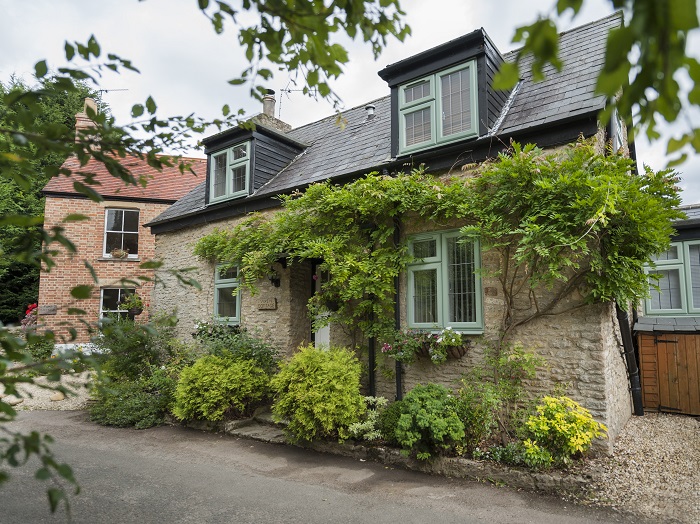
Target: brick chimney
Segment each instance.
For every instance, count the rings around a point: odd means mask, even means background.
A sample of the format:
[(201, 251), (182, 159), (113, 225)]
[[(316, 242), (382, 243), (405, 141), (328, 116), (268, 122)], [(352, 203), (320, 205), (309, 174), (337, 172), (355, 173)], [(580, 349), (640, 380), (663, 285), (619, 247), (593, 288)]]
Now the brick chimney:
[(76, 123), (75, 127), (76, 131), (76, 142), (79, 138), (79, 131), (89, 129), (95, 127), (95, 123), (90, 118), (87, 113), (87, 108), (90, 108), (92, 112), (97, 113), (97, 105), (95, 100), (91, 98), (85, 98), (83, 111), (76, 114)]

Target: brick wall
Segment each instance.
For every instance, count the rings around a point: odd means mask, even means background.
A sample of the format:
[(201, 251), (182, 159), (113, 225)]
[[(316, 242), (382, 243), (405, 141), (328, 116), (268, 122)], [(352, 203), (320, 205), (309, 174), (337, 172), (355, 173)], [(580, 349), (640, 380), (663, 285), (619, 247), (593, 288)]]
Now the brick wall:
[[(60, 337), (70, 337), (69, 328), (76, 328), (78, 336), (76, 342), (88, 342), (90, 337), (89, 329), (82, 321), (94, 326), (99, 317), (100, 287), (119, 287), (119, 279), (126, 278), (137, 280), (139, 276), (153, 278), (153, 270), (139, 270), (139, 264), (155, 256), (155, 240), (148, 228), (141, 227), (139, 231), (139, 255), (137, 259), (113, 259), (103, 257), (103, 247), (105, 220), (105, 208), (136, 209), (140, 210), (139, 221), (141, 225), (151, 220), (164, 211), (169, 205), (138, 202), (107, 201), (96, 203), (86, 199), (47, 197), (45, 207), (45, 224), (46, 230), (58, 225), (65, 228), (65, 235), (76, 245), (77, 253), (69, 255), (65, 248), (52, 244), (51, 248), (59, 251), (54, 257), (56, 265), (48, 271), (42, 271), (40, 278), (39, 299), (40, 311), (40, 325), (55, 332)], [(90, 299), (78, 300), (71, 297), (70, 290), (77, 285), (94, 285), (95, 289)], [(137, 290), (146, 303), (150, 303), (153, 284), (147, 281)], [(62, 223), (64, 216), (77, 212), (86, 216), (90, 219), (78, 222)], [(85, 315), (68, 315), (68, 308), (78, 308), (86, 311)], [(97, 276), (98, 282), (94, 282), (85, 262), (91, 264)], [(145, 312), (137, 319), (146, 320), (149, 313)], [(56, 314), (41, 314), (49, 312), (55, 307)]]

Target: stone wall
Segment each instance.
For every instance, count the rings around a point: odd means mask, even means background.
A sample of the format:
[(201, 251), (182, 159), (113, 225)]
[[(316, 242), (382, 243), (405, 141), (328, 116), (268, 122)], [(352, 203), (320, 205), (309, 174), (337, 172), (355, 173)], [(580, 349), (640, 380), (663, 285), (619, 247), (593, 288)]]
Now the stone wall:
[[(105, 208), (136, 209), (140, 210), (139, 223), (145, 224), (164, 211), (169, 205), (137, 202), (107, 201), (96, 203), (84, 198), (65, 198), (47, 197), (45, 205), (45, 227), (48, 231), (55, 226), (63, 227), (65, 235), (74, 243), (77, 250), (76, 254), (69, 254), (64, 247), (55, 244), (50, 247), (57, 250), (54, 260), (56, 264), (49, 272), (43, 271), (40, 276), (39, 297), (39, 324), (43, 328), (52, 330), (60, 338), (71, 339), (70, 328), (77, 329), (77, 343), (88, 342), (91, 334), (82, 320), (94, 326), (100, 315), (100, 287), (119, 287), (120, 280), (124, 278), (136, 280), (140, 277), (153, 278), (153, 270), (143, 270), (138, 267), (141, 263), (155, 256), (155, 240), (148, 229), (142, 227), (139, 233), (139, 258), (116, 259), (103, 257), (103, 248), (105, 221)], [(77, 285), (94, 285), (94, 292), (89, 299), (77, 300), (71, 297), (70, 290)], [(152, 282), (144, 282), (138, 291), (146, 303), (150, 303), (150, 296), (153, 286)], [(89, 220), (64, 223), (63, 218), (70, 214), (84, 214)], [(85, 310), (85, 315), (67, 314), (70, 307)], [(91, 265), (97, 276), (98, 281), (94, 282), (86, 263)], [(147, 312), (138, 317), (139, 321), (145, 321), (148, 316)]]
[[(176, 312), (179, 320), (176, 330), (177, 336), (184, 340), (190, 340), (197, 322), (212, 320), (214, 312), (214, 278), (215, 264), (196, 258), (193, 254), (194, 246), (199, 239), (215, 230), (233, 227), (242, 219), (238, 218), (156, 235), (156, 254), (165, 263), (160, 275), (164, 284), (156, 287), (153, 294), (153, 303), (159, 311)], [(242, 288), (239, 292), (241, 303), (241, 325), (273, 344), (285, 353), (290, 353), (300, 345), (310, 342), (311, 324), (306, 307), (307, 302), (311, 295), (312, 274), (310, 264), (299, 264), (285, 268), (278, 262), (273, 266), (280, 278), (280, 287), (275, 287), (267, 279), (258, 283), (256, 295), (251, 295), (249, 290)], [(194, 268), (186, 274), (200, 283), (202, 289), (181, 285), (174, 276), (168, 274), (167, 270), (183, 269)]]

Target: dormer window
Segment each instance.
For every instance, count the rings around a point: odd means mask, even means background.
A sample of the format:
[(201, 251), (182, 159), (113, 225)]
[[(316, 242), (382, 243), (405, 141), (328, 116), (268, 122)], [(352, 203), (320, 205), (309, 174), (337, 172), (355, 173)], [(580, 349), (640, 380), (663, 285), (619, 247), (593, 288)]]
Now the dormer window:
[(243, 142), (211, 155), (210, 168), (210, 201), (212, 202), (245, 196), (249, 195), (250, 173), (250, 142)]
[(476, 62), (472, 60), (466, 64), (462, 64), (404, 84), (399, 87), (399, 153), (403, 154), (478, 135), (477, 83)]

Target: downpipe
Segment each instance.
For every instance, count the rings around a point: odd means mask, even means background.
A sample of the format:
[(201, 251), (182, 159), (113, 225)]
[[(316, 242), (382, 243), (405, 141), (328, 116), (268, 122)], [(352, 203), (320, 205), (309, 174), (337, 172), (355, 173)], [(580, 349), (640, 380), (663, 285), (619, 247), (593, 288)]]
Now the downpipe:
[(644, 416), (644, 411), (642, 401), (642, 393), (639, 375), (639, 371), (634, 351), (634, 347), (628, 313), (624, 310), (616, 302), (616, 312), (619, 325), (621, 332), (625, 359), (631, 390), (633, 405), (633, 414), (636, 416)]

